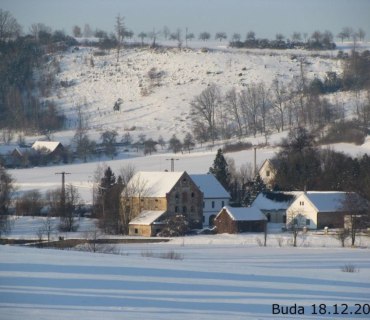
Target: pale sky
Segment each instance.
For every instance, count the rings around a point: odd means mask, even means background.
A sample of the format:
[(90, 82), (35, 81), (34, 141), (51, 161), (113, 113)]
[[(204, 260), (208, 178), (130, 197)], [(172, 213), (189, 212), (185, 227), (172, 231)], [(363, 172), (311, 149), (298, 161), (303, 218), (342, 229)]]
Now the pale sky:
[(26, 33), (32, 23), (41, 22), (55, 29), (61, 29), (70, 34), (73, 26), (77, 24), (82, 27), (86, 22), (94, 29), (98, 28), (109, 32), (113, 31), (114, 20), (118, 13), (125, 17), (125, 25), (136, 33), (162, 29), (166, 25), (174, 32), (178, 27), (185, 31), (186, 27), (196, 35), (203, 31), (207, 31), (213, 34), (219, 31), (224, 31), (230, 36), (235, 32), (240, 33), (243, 38), (248, 31), (254, 30), (257, 37), (274, 38), (276, 33), (281, 33), (288, 37), (295, 31), (311, 33), (315, 30), (323, 31), (327, 30), (331, 31), (336, 35), (344, 26), (349, 26), (355, 29), (362, 28), (366, 31), (366, 37), (370, 39), (370, 0), (0, 0), (0, 9), (11, 11)]

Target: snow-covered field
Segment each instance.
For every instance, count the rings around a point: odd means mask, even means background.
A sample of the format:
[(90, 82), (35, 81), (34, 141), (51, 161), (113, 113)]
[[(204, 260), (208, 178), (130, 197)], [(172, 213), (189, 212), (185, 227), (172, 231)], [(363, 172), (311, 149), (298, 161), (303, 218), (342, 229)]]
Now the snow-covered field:
[[(370, 296), (370, 249), (363, 249), (316, 247), (278, 247), (276, 243), (267, 248), (257, 246), (253, 236), (244, 235), (232, 236), (221, 235), (214, 237), (207, 236), (187, 238), (161, 244), (121, 245), (121, 255), (109, 255), (70, 251), (60, 251), (19, 247), (0, 246), (0, 319), (38, 319), (220, 319), (364, 319), (368, 319), (369, 314), (349, 315), (357, 310), (356, 304), (364, 305), (363, 313), (367, 313)], [(284, 306), (300, 305), (304, 308), (304, 315), (282, 315), (272, 314), (272, 304)], [(314, 315), (312, 304), (326, 304), (327, 315)], [(179, 259), (162, 259), (157, 256), (175, 251)], [(341, 313), (348, 304), (348, 315), (333, 315), (335, 304)], [(347, 265), (353, 265), (356, 270), (352, 273), (341, 271)]]

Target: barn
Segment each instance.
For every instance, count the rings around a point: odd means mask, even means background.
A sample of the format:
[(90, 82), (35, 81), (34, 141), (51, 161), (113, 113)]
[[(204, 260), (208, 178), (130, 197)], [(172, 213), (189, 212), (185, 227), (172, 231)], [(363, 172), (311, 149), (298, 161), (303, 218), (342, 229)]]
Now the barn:
[(228, 233), (233, 234), (247, 232), (263, 232), (266, 227), (267, 219), (265, 215), (261, 211), (261, 210), (255, 207), (246, 207), (234, 208), (226, 206), (227, 207), (223, 207), (214, 220), (214, 224), (218, 233)]

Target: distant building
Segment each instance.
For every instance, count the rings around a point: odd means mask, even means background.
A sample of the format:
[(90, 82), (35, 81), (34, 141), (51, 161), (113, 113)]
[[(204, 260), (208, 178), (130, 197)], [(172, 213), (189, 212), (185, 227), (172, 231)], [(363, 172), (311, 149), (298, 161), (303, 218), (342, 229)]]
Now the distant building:
[(300, 195), (303, 192), (271, 192), (261, 192), (256, 198), (253, 202), (251, 206), (260, 209), (262, 213), (266, 216), (268, 223), (286, 223), (286, 218), (287, 210), (291, 204), (294, 200), (296, 196)]
[(266, 159), (261, 166), (258, 172), (262, 180), (268, 188), (272, 188), (274, 184), (276, 175), (277, 165), (276, 161), (271, 159)]
[(213, 221), (216, 216), (223, 207), (229, 205), (230, 198), (229, 194), (215, 177), (214, 175), (210, 174), (191, 174), (190, 177), (203, 193), (203, 227), (213, 227)]
[(293, 223), (294, 223), (299, 227), (305, 227), (308, 229), (321, 229), (325, 227), (336, 228), (344, 228), (344, 216), (348, 214), (343, 207), (343, 203), (346, 198), (346, 192), (325, 192), (309, 191), (307, 192), (303, 192), (298, 196), (296, 197), (287, 210), (287, 227)]
[(43, 152), (46, 154), (53, 155), (53, 156), (62, 155), (63, 151), (64, 151), (64, 147), (60, 142), (54, 141), (37, 141), (32, 145), (32, 149)]
[[(124, 216), (130, 221), (129, 230), (129, 235), (149, 235), (148, 229), (151, 229), (151, 235), (155, 235), (161, 231), (161, 222), (172, 215), (181, 214), (187, 218), (190, 228), (202, 228), (203, 212), (202, 206), (203, 202), (203, 194), (191, 178), (186, 172), (138, 172), (133, 177), (123, 191), (121, 198)], [(152, 226), (157, 223), (157, 228)]]
[(143, 211), (135, 218), (130, 221), (129, 226), (129, 234), (132, 235), (143, 236), (147, 237), (154, 236), (160, 232), (164, 226), (163, 221), (161, 221), (162, 216), (167, 212), (165, 211), (151, 211)]
[(259, 209), (255, 207), (239, 207), (241, 208), (223, 207), (215, 219), (214, 222), (217, 232), (218, 233), (228, 233), (232, 234), (246, 232), (262, 232), (265, 230), (267, 219), (263, 213)]

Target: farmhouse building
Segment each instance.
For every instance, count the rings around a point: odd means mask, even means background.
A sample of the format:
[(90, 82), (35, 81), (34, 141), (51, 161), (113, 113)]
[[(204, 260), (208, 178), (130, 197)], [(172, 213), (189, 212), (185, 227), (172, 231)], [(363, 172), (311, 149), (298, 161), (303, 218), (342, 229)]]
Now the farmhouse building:
[(215, 177), (214, 175), (210, 174), (191, 174), (190, 177), (203, 193), (203, 227), (213, 227), (213, 221), (216, 216), (223, 207), (229, 205), (230, 198), (229, 194)]
[(296, 197), (287, 210), (287, 225), (288, 227), (294, 224), (299, 227), (305, 227), (308, 229), (321, 229), (325, 227), (336, 228), (344, 228), (344, 218), (346, 214), (343, 204), (346, 198), (346, 192), (318, 192), (312, 191), (310, 192), (303, 192), (298, 196)]
[(275, 180), (277, 165), (275, 161), (271, 159), (266, 159), (261, 166), (258, 173), (260, 176), (262, 180), (268, 188), (272, 188)]
[(294, 200), (296, 196), (300, 195), (303, 192), (261, 192), (256, 198), (253, 202), (251, 206), (260, 209), (262, 213), (266, 216), (268, 223), (279, 223), (286, 224), (286, 214), (287, 210), (291, 204)]
[(187, 218), (190, 228), (202, 228), (203, 212), (202, 206), (203, 202), (203, 194), (191, 178), (186, 172), (137, 172), (122, 192), (121, 199), (123, 209), (123, 214), (127, 220), (131, 222), (129, 226), (129, 234), (134, 235), (136, 234), (149, 235), (148, 229), (151, 229), (151, 235), (157, 234), (160, 230), (161, 222), (171, 216), (178, 214), (182, 214)]
[(259, 209), (255, 207), (243, 207), (239, 208), (225, 207), (221, 209), (221, 210), (214, 220), (214, 224), (218, 233), (230, 233), (232, 234), (246, 232), (263, 232), (266, 227), (267, 219), (263, 213)]
[(36, 151), (40, 152), (45, 155), (50, 159), (53, 159), (58, 161), (62, 159), (64, 151), (64, 147), (60, 142), (54, 141), (37, 141), (30, 147)]

